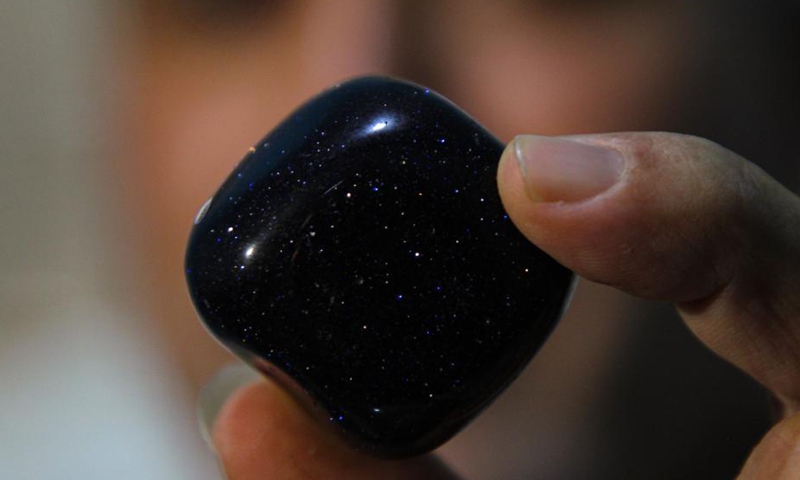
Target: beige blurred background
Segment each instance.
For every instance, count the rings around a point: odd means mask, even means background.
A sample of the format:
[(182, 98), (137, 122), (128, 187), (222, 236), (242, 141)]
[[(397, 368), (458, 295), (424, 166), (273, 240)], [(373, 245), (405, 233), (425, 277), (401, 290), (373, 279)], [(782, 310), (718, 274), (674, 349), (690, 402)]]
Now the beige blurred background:
[[(706, 136), (748, 157), (794, 189), (800, 179), (797, 2), (582, 0), (422, 1), (326, 0), (115, 0), (37, 1), (7, 0), (0, 5), (0, 407), (0, 478), (219, 478), (194, 424), (194, 397), (210, 376), (231, 358), (204, 331), (191, 308), (182, 277), (183, 250), (194, 213), (251, 145), (302, 101), (330, 84), (363, 73), (392, 74), (425, 84), (447, 95), (505, 141), (518, 133), (562, 134), (622, 130), (670, 130)], [(770, 419), (766, 394), (741, 374), (709, 354), (687, 333), (668, 306), (642, 303), (598, 285), (581, 283), (569, 314), (523, 376), (487, 412), (439, 452), (469, 479), (730, 478)]]

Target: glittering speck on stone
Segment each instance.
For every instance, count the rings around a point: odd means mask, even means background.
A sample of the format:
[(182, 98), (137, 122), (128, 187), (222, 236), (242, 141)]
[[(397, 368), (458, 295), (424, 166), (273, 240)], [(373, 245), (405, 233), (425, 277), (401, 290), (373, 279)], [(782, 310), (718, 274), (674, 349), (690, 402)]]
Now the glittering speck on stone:
[(426, 452), (444, 442), (465, 425), (516, 376), (542, 344), (563, 310), (573, 275), (524, 239), (504, 213), (496, 188), (495, 172), (503, 145), (467, 115), (435, 93), (411, 84), (383, 78), (363, 78), (344, 83), (309, 101), (253, 147), (213, 197), (200, 209), (188, 244), (185, 270), (193, 302), (210, 331), (235, 353), (280, 382), (357, 448), (378, 455), (400, 457)]

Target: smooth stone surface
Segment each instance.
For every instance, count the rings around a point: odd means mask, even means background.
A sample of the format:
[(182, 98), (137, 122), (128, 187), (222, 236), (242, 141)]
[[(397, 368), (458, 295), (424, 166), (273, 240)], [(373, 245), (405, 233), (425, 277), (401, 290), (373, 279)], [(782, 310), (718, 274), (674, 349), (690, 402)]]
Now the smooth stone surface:
[(381, 456), (402, 457), (432, 450), (462, 428), (515, 378), (545, 340), (563, 310), (572, 282), (572, 273), (525, 240), (505, 214), (496, 188), (496, 166), (503, 144), (446, 99), (422, 87), (386, 78), (361, 78), (337, 86), (312, 99), (254, 146), (210, 201), (199, 211), (187, 250), (186, 273), (192, 299), (206, 326), (221, 342), (245, 360), (279, 380), (357, 448)]

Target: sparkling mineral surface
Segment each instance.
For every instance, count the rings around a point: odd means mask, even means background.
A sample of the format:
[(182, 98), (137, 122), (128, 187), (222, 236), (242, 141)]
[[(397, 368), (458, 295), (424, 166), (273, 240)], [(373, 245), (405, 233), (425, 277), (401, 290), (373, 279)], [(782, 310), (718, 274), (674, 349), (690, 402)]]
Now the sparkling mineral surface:
[(360, 78), (331, 88), (305, 104), (249, 150), (244, 159), (197, 215), (186, 253), (186, 274), (192, 299), (207, 328), (229, 349), (285, 386), (321, 420), (337, 430), (355, 447), (379, 456), (402, 457), (432, 450), (462, 428), (515, 378), (545, 340), (564, 308), (573, 274), (527, 241), (517, 230), (502, 208), (496, 185), (496, 166), (504, 145), (452, 103), (428, 89), (388, 78)]

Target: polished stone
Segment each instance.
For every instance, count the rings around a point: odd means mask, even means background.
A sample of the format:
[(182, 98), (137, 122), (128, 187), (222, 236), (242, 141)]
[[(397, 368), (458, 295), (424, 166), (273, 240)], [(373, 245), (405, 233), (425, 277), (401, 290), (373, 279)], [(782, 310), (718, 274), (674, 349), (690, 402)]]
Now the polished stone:
[(186, 273), (193, 302), (209, 330), (229, 349), (281, 383), (359, 449), (381, 456), (400, 457), (426, 452), (444, 442), (464, 426), (517, 376), (551, 332), (566, 303), (573, 274), (524, 239), (503, 211), (496, 185), (496, 166), (504, 145), (462, 111), (434, 92), (412, 84), (384, 78), (361, 78), (333, 87), (305, 104), (254, 146), (197, 216), (186, 255)]

